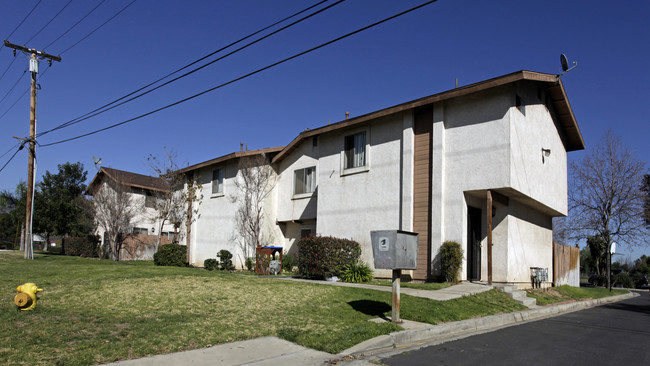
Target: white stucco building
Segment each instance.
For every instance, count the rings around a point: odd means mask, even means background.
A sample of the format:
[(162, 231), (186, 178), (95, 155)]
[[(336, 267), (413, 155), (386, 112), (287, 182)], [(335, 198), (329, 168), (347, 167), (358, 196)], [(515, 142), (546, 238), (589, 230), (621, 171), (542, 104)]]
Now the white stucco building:
[[(92, 196), (103, 187), (113, 190), (119, 185), (128, 193), (131, 203), (136, 214), (131, 221), (131, 229), (126, 239), (120, 254), (120, 260), (151, 260), (155, 251), (155, 246), (161, 226), (160, 220), (152, 202), (155, 198), (157, 192), (169, 191), (168, 183), (160, 178), (105, 167), (101, 168), (88, 186), (86, 193)], [(161, 234), (161, 244), (171, 243), (174, 235), (174, 227), (170, 224), (163, 224)], [(98, 227), (96, 234), (102, 238), (102, 245), (105, 241), (103, 228)]]
[[(567, 152), (584, 149), (584, 142), (558, 75), (521, 71), (419, 99), (301, 133), (285, 147), (235, 153), (187, 168), (200, 176), (203, 193), (189, 239), (192, 263), (201, 266), (205, 258), (213, 258), (220, 248), (238, 252), (231, 237), (235, 206), (226, 199), (238, 174), (237, 161), (244, 156), (265, 153), (277, 175), (277, 182), (265, 205), (264, 234), (270, 244), (282, 246), (293, 252), (296, 239), (308, 234), (329, 235), (357, 240), (363, 248), (362, 260), (373, 265), (369, 231), (395, 229), (419, 233), (418, 269), (408, 272), (413, 279), (427, 280), (439, 274), (438, 252), (442, 242), (449, 240), (459, 242), (466, 253), (461, 280), (491, 281), (525, 286), (530, 283), (530, 267), (552, 268), (552, 217), (567, 215)], [(222, 179), (222, 193), (214, 190), (216, 180)], [(378, 270), (375, 275), (390, 275)]]

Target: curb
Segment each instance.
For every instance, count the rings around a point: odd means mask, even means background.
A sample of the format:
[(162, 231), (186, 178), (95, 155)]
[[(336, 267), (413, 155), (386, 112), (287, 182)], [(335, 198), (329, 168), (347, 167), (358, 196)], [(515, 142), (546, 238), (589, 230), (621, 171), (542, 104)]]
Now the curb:
[(596, 299), (546, 306), (512, 313), (500, 314), (429, 326), (419, 329), (406, 330), (379, 336), (356, 345), (339, 353), (338, 356), (346, 356), (358, 354), (370, 355), (384, 352), (398, 348), (406, 348), (444, 340), (452, 339), (480, 332), (486, 332), (518, 324), (542, 319), (623, 300), (641, 295), (630, 292), (626, 294)]

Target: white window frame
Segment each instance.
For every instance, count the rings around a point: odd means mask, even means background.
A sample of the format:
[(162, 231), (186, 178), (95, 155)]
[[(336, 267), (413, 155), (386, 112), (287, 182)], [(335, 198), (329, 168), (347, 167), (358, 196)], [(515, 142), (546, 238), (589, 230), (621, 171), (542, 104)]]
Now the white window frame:
[[(212, 170), (211, 191), (211, 197), (221, 197), (225, 195), (224, 182), (225, 181), (224, 176), (224, 169), (222, 168), (216, 168)], [(215, 173), (216, 173), (219, 172), (219, 175), (217, 180), (215, 180)], [(217, 182), (217, 190), (215, 193), (215, 182)]]
[[(341, 153), (341, 176), (365, 172), (369, 171), (370, 167), (370, 131), (367, 127), (366, 129), (354, 130), (350, 132), (345, 134), (343, 138), (343, 147)], [(346, 140), (351, 136), (353, 136), (365, 133), (364, 158), (364, 165), (355, 166), (351, 167), (347, 167), (347, 161)]]
[[(292, 198), (297, 199), (295, 198), (300, 198), (311, 197), (315, 194), (317, 186), (317, 173), (316, 166), (307, 166), (309, 167), (299, 168), (294, 170), (293, 178), (293, 182), (292, 186), (293, 194)], [(302, 172), (304, 178), (308, 170), (312, 171), (311, 187), (311, 191), (300, 192), (300, 193), (296, 190), (298, 182), (298, 173)], [(303, 177), (303, 184), (305, 183)]]

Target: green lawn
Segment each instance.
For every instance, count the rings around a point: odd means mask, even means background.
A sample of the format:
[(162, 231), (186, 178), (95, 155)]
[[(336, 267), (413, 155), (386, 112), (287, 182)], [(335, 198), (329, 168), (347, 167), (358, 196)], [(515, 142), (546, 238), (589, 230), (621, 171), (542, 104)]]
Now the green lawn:
[[(448, 282), (432, 282), (422, 283), (408, 282), (400, 281), (400, 288), (409, 288), (425, 290), (437, 290), (449, 287), (453, 285), (452, 283)], [(392, 280), (375, 280), (368, 282), (368, 284), (375, 285), (388, 286), (392, 286)]]
[[(319, 350), (336, 353), (370, 338), (401, 329), (392, 323), (375, 324), (367, 320), (384, 314), (390, 315), (391, 293), (370, 290), (243, 276), (192, 268), (156, 267), (150, 262), (115, 262), (93, 259), (37, 254), (34, 261), (23, 260), (21, 253), (0, 251), (0, 363), (16, 365), (88, 365), (198, 348), (229, 342), (273, 335)], [(405, 319), (434, 323), (458, 320), (523, 309), (523, 307), (496, 290), (482, 294), (444, 302), (440, 302), (402, 295), (401, 316)], [(13, 302), (17, 286), (26, 282), (33, 282), (44, 289), (33, 312), (18, 312)]]
[(614, 289), (610, 292), (607, 288), (593, 288), (573, 287), (565, 285), (563, 286), (540, 290), (527, 290), (527, 295), (536, 299), (537, 301), (537, 305), (545, 305), (571, 301), (577, 301), (587, 299), (594, 299), (617, 295), (628, 293), (628, 291)]

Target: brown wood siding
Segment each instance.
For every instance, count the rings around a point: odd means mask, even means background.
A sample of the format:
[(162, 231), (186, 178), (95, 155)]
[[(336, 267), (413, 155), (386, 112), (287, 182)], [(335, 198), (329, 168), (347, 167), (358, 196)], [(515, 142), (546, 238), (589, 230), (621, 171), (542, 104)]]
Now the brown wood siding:
[(413, 188), (414, 192), (413, 205), (413, 231), (419, 234), (417, 269), (413, 271), (413, 278), (419, 280), (428, 280), (431, 272), (431, 243), (430, 239), (431, 223), (431, 170), (433, 115), (433, 110), (431, 106), (426, 106), (415, 110), (414, 127), (414, 171)]

